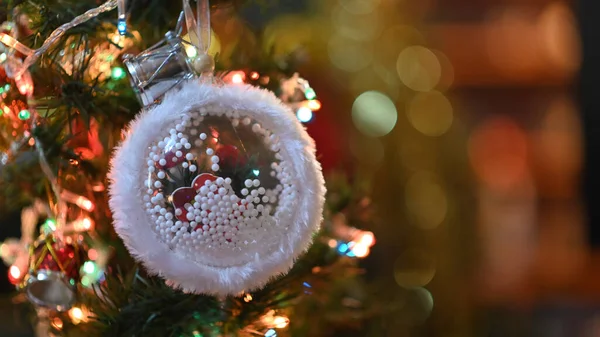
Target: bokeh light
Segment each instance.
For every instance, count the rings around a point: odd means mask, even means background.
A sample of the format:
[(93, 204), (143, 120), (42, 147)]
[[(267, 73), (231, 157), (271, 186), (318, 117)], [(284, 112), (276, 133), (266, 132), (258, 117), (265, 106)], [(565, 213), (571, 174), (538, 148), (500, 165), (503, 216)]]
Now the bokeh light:
[(397, 111), (395, 105), (388, 96), (376, 91), (367, 91), (358, 96), (354, 102), (352, 109), (352, 115), (353, 121), (358, 130), (367, 136), (376, 137), (380, 137), (389, 133), (394, 127), (397, 121)]
[(428, 136), (440, 136), (447, 132), (451, 126), (453, 121), (453, 111), (452, 106), (448, 99), (441, 93), (437, 91), (422, 93), (417, 94), (408, 105), (407, 111), (408, 119), (413, 127), (422, 133)]
[(376, 11), (373, 11), (369, 13), (361, 14), (354, 14), (347, 11), (342, 7), (336, 7), (332, 13), (332, 23), (337, 32), (341, 35), (352, 40), (363, 41), (367, 41), (371, 40), (381, 33), (381, 19)]
[(416, 91), (426, 92), (431, 90), (437, 86), (441, 77), (441, 65), (435, 54), (430, 50), (421, 46), (412, 46), (404, 49), (398, 57), (396, 65), (397, 72), (402, 82), (408, 87)]
[(422, 287), (430, 283), (434, 277), (436, 272), (436, 263), (434, 258), (429, 254), (420, 250), (409, 250), (399, 256), (394, 265), (394, 277), (398, 285), (408, 289)]
[(339, 0), (339, 4), (347, 11), (353, 14), (358, 14), (356, 15), (364, 14), (372, 13), (379, 4), (381, 0)]
[(486, 121), (474, 131), (469, 140), (469, 155), (471, 163), (479, 179), (490, 187), (497, 189), (504, 190), (509, 189), (527, 178), (528, 168), (528, 143), (526, 133), (513, 120), (507, 117), (495, 117)]
[(440, 225), (444, 220), (448, 211), (448, 200), (444, 189), (440, 184), (432, 173), (422, 171), (414, 174), (408, 181), (405, 188), (406, 205), (409, 213), (414, 218), (414, 225), (424, 229), (431, 229)]
[(304, 123), (309, 122), (313, 117), (313, 113), (311, 109), (307, 107), (301, 107), (297, 110), (296, 115), (298, 119), (299, 120)]
[(539, 36), (544, 43), (546, 54), (556, 66), (569, 71), (574, 71), (578, 69), (581, 59), (581, 49), (576, 19), (572, 11), (567, 4), (560, 2), (553, 2), (544, 8), (538, 19)]
[(359, 43), (353, 40), (338, 34), (334, 34), (331, 38), (328, 45), (328, 51), (329, 57), (333, 65), (342, 70), (349, 72), (356, 72), (367, 67), (372, 62), (373, 56), (372, 46), (367, 43)]

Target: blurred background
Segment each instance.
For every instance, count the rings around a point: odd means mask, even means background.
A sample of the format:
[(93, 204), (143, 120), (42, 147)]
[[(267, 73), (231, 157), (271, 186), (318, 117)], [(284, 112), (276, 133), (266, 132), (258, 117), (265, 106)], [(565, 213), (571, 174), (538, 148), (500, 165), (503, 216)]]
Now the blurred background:
[[(243, 23), (254, 29), (264, 29), (264, 42), (277, 41), (275, 52), (285, 54), (301, 45), (304, 59), (300, 71), (318, 94), (323, 107), (312, 115), (304, 116), (309, 133), (314, 137), (325, 171), (339, 171), (371, 182), (376, 213), (371, 227), (378, 241), (362, 264), (368, 280), (390, 310), (376, 319), (364, 336), (439, 336), (450, 337), (491, 336), (600, 337), (600, 206), (599, 177), (600, 155), (594, 146), (600, 143), (600, 101), (596, 92), (600, 75), (600, 5), (597, 1), (523, 0), (279, 0), (266, 6), (249, 6), (242, 11)], [(5, 268), (0, 271), (0, 285), (6, 299), (0, 307), (0, 331), (12, 336), (30, 336), (29, 322), (23, 322), (9, 294), (14, 291)], [(224, 52), (240, 38), (234, 27), (215, 28)], [(20, 236), (17, 225), (0, 228), (0, 240)], [(20, 213), (6, 215), (2, 223), (19, 223)]]

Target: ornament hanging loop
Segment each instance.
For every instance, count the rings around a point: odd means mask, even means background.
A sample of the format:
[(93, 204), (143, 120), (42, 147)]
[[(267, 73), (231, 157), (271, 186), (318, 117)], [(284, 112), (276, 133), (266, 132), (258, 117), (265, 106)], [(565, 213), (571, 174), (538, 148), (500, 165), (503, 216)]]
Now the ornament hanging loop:
[(197, 0), (197, 9), (195, 17), (189, 2), (191, 0), (183, 0), (183, 14), (184, 12), (186, 26), (190, 40), (191, 45), (196, 49), (197, 55), (192, 60), (193, 68), (198, 75), (203, 76), (212, 76), (215, 66), (213, 58), (208, 53), (211, 42), (210, 6), (209, 4), (209, 0)]

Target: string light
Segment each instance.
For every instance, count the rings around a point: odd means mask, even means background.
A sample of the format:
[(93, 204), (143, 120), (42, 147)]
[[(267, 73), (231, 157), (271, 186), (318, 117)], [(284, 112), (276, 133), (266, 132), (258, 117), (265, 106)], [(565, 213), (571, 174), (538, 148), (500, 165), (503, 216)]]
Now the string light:
[(313, 113), (311, 109), (307, 107), (301, 107), (297, 110), (296, 115), (298, 119), (299, 120), (304, 123), (309, 122), (313, 117)]
[(64, 200), (68, 202), (76, 205), (86, 211), (90, 212), (94, 210), (95, 206), (93, 202), (87, 198), (83, 196), (74, 193), (66, 190), (63, 190), (60, 195), (60, 197)]
[(252, 298), (251, 294), (247, 293), (246, 295), (245, 293), (244, 300), (244, 301), (248, 303), (248, 302), (252, 301), (253, 298)]
[(258, 72), (252, 72), (250, 76), (251, 79), (253, 80), (257, 80), (259, 77), (260, 76)]
[(238, 72), (234, 72), (231, 77), (231, 80), (233, 84), (240, 84), (244, 83), (245, 74), (243, 72), (239, 71)]
[(310, 100), (314, 100), (316, 97), (316, 92), (311, 87), (307, 87), (309, 88), (306, 88), (304, 93), (306, 98), (306, 99)]
[(55, 329), (60, 330), (62, 329), (63, 325), (63, 324), (62, 320), (58, 317), (54, 317), (51, 322), (51, 324)]
[(125, 71), (120, 67), (113, 67), (111, 71), (111, 78), (116, 79), (114, 80), (119, 80), (125, 77), (126, 75)]
[(275, 327), (275, 328), (282, 329), (288, 326), (289, 322), (289, 320), (287, 317), (281, 316), (277, 316), (273, 318), (273, 323)]
[(30, 110), (24, 109), (18, 113), (18, 118), (22, 120), (28, 120), (31, 116)]
[(56, 220), (52, 219), (47, 219), (43, 225), (45, 229), (51, 232), (55, 231), (56, 229)]
[(309, 100), (307, 104), (308, 108), (312, 110), (312, 111), (316, 111), (320, 110), (321, 106), (321, 102), (317, 100)]
[(15, 284), (20, 280), (22, 275), (21, 271), (17, 266), (13, 265), (9, 268), (9, 281), (13, 284)]

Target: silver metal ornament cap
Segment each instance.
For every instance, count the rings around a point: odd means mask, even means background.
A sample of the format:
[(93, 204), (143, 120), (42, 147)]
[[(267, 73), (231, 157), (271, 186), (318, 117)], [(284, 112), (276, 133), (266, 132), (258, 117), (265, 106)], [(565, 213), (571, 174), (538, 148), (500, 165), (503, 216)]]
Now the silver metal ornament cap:
[(25, 291), (28, 298), (31, 302), (38, 306), (47, 308), (61, 312), (69, 310), (76, 300), (76, 294), (75, 287), (71, 285), (68, 276), (60, 272), (45, 270), (40, 270), (35, 272), (31, 272), (28, 276), (25, 286)]

